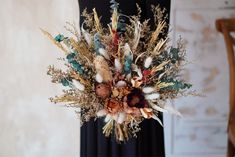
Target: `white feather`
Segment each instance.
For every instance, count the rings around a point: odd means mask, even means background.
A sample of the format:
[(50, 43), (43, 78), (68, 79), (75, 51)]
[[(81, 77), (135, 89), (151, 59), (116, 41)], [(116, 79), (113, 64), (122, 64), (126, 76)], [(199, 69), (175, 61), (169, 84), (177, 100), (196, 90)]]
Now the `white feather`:
[(141, 80), (143, 77), (143, 75), (140, 68), (138, 68), (138, 66), (134, 64), (132, 64), (133, 71), (137, 72), (138, 76), (139, 76), (137, 80)]
[(99, 53), (103, 56), (104, 56), (105, 59), (109, 60), (110, 58), (107, 52), (104, 48), (99, 48)]
[(126, 82), (124, 81), (119, 81), (116, 83), (116, 87), (125, 87), (126, 86)]
[(89, 46), (91, 46), (92, 42), (92, 38), (90, 34), (83, 28), (83, 23), (81, 28), (82, 32), (82, 33), (84, 37), (84, 38)]
[(117, 120), (117, 123), (121, 124), (122, 123), (125, 121), (126, 115), (124, 112), (120, 112), (122, 113), (119, 113)]
[(143, 75), (140, 68), (137, 68), (139, 67), (135, 64), (132, 64), (133, 71), (137, 72), (138, 76), (139, 76), (137, 80), (141, 80), (143, 77)]
[(155, 115), (152, 115), (152, 118), (158, 121), (161, 126), (163, 126), (163, 124), (159, 118)]
[(122, 70), (122, 66), (119, 60), (119, 59), (116, 58), (114, 61), (116, 71), (121, 72)]
[(155, 92), (155, 88), (151, 87), (145, 87), (142, 89), (144, 93), (148, 94), (153, 92), (154, 90)]
[(100, 110), (96, 113), (98, 117), (101, 117), (106, 115), (107, 113), (105, 109), (101, 109), (103, 110)]
[(165, 104), (164, 109), (168, 111), (168, 113), (179, 116), (179, 117), (183, 117), (181, 113), (170, 105), (166, 105)]
[(141, 69), (138, 68), (137, 73), (139, 76), (140, 81), (143, 77), (141, 70)]
[(149, 68), (152, 63), (152, 59), (153, 61), (152, 57), (147, 57), (145, 61), (144, 66), (145, 68)]
[(146, 99), (151, 100), (157, 99), (161, 96), (160, 95), (159, 93), (152, 93), (154, 94), (149, 94), (145, 96)]
[(160, 81), (161, 79), (166, 73), (167, 72), (165, 72), (164, 72), (160, 74), (158, 78)]
[(85, 87), (85, 86), (78, 81), (73, 79), (72, 82), (75, 88), (79, 89), (80, 91), (84, 91)]
[(98, 73), (96, 75), (96, 80), (98, 83), (102, 83), (103, 81), (103, 80), (102, 76)]
[(124, 48), (124, 54), (125, 56), (129, 56), (130, 55), (133, 61), (133, 56), (132, 52), (128, 43), (125, 43)]
[(151, 103), (150, 102), (151, 107), (156, 110), (162, 112), (169, 112), (167, 110), (162, 108), (155, 104)]

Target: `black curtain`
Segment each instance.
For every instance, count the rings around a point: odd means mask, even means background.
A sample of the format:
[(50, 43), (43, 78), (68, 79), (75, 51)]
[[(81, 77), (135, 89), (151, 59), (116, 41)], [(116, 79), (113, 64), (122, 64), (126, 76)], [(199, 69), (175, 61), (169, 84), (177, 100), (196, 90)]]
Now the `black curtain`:
[[(164, 140), (163, 127), (154, 120), (144, 120), (141, 124), (141, 130), (138, 134), (138, 138), (131, 138), (128, 142), (119, 144), (116, 141), (114, 136), (107, 138), (102, 134), (102, 128), (104, 125), (103, 119), (99, 119), (95, 121), (92, 120), (87, 123), (83, 124), (81, 128), (81, 151), (80, 156), (83, 157), (165, 157), (164, 148)], [(152, 19), (151, 5), (159, 5), (163, 8), (166, 8), (166, 14), (170, 14), (170, 0), (116, 0), (120, 5), (120, 9), (124, 14), (129, 15), (133, 15), (137, 13), (136, 4), (137, 2), (142, 10), (142, 20), (150, 18)], [(79, 0), (80, 11), (81, 13), (83, 9), (87, 8), (90, 13), (95, 6), (97, 12), (100, 17), (101, 14), (102, 18), (101, 21), (104, 25), (109, 23), (111, 15), (110, 10), (110, 5), (109, 0)], [(83, 20), (82, 16), (80, 22), (81, 24)], [(150, 24), (153, 25), (153, 21), (151, 20)], [(163, 115), (159, 115), (161, 120)]]

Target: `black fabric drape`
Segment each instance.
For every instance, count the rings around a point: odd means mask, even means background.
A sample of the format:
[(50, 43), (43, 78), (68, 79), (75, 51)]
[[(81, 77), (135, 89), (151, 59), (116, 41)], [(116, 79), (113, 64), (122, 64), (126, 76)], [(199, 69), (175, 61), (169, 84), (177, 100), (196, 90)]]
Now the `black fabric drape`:
[[(83, 157), (165, 157), (164, 148), (164, 140), (163, 127), (154, 120), (146, 120), (141, 123), (142, 130), (138, 133), (138, 138), (131, 138), (128, 142), (120, 144), (116, 143), (115, 137), (111, 137), (107, 138), (102, 134), (102, 128), (104, 125), (103, 119), (99, 119), (95, 121), (90, 121), (84, 124), (81, 128), (81, 151), (80, 156)], [(151, 5), (159, 5), (163, 8), (166, 8), (168, 16), (170, 11), (170, 0), (116, 0), (120, 5), (120, 9), (124, 14), (129, 15), (134, 15), (137, 11), (136, 7), (136, 3), (138, 3), (142, 10), (142, 20), (150, 18), (152, 19)], [(110, 5), (109, 0), (79, 0), (80, 11), (87, 8), (90, 13), (95, 6), (98, 15), (102, 16), (101, 22), (104, 24), (108, 24), (110, 21), (111, 12), (110, 14)], [(83, 20), (81, 16), (81, 24)], [(153, 25), (153, 21), (151, 20), (151, 24)], [(160, 115), (160, 119), (162, 119), (162, 115)]]

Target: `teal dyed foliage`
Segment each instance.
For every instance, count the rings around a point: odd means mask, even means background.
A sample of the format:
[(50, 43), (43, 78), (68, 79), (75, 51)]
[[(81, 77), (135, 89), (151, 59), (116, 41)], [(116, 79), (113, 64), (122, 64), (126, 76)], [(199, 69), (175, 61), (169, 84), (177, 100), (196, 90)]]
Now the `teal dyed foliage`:
[(101, 34), (97, 33), (94, 35), (94, 48), (97, 54), (99, 54), (99, 48), (104, 48), (104, 46), (101, 42), (100, 35)]
[[(126, 17), (123, 16), (119, 16), (118, 22), (117, 25), (117, 31), (119, 36), (123, 35), (126, 31), (126, 22), (124, 18)], [(110, 2), (111, 6), (110, 4), (111, 12), (115, 9), (118, 11), (119, 11), (119, 3), (114, 0), (110, 0)]]
[(126, 25), (124, 17), (119, 17), (119, 19), (117, 25), (117, 31), (119, 36), (123, 35), (126, 31)]
[(75, 60), (76, 53), (75, 55), (75, 53), (71, 53), (69, 54), (68, 54), (66, 58), (67, 58), (68, 61), (77, 72), (79, 72), (79, 74), (83, 75), (84, 73), (84, 69), (82, 65), (78, 62)]
[(61, 82), (63, 86), (70, 86), (70, 81), (68, 79), (64, 78), (60, 80), (62, 81)]
[(169, 80), (163, 81), (162, 82), (170, 83), (174, 83), (175, 84), (161, 89), (162, 90), (173, 90), (178, 91), (182, 89), (186, 89), (187, 88), (188, 89), (192, 87), (192, 85), (187, 83), (185, 83), (181, 81), (170, 79)]
[(111, 6), (110, 4), (110, 8), (113, 9), (111, 10), (118, 9), (119, 5), (119, 3), (118, 3), (114, 0), (110, 0)]
[(71, 62), (72, 67), (78, 72), (82, 75), (84, 74), (84, 71), (83, 66), (76, 61), (75, 60)]
[(70, 64), (72, 61), (73, 61), (76, 55), (75, 53), (72, 53), (68, 54), (66, 58)]
[(174, 64), (181, 60), (182, 60), (182, 55), (181, 57), (179, 48), (170, 48), (169, 52), (167, 51), (163, 51), (154, 62), (153, 65), (158, 65), (167, 60), (170, 60), (172, 64)]
[(64, 40), (65, 38), (63, 35), (59, 34), (54, 38), (57, 42), (60, 42)]
[(169, 54), (170, 58), (172, 62), (172, 63), (176, 63), (175, 62), (180, 60), (181, 59), (179, 55), (179, 51), (181, 51), (177, 48), (171, 48)]
[(124, 68), (124, 73), (127, 74), (131, 73), (131, 71), (132, 59), (131, 55), (129, 55), (125, 57)]

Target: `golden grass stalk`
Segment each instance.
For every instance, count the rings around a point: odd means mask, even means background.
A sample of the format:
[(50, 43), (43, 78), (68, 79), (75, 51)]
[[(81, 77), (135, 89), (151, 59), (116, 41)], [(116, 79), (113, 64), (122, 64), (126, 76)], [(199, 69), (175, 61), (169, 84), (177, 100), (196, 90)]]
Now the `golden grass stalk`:
[(97, 32), (101, 32), (101, 26), (100, 21), (98, 17), (98, 15), (95, 8), (93, 10), (94, 15), (95, 25)]
[(107, 138), (111, 133), (113, 129), (113, 126), (114, 120), (112, 119), (108, 121), (103, 128), (103, 135), (104, 133)]
[(115, 8), (112, 15), (112, 20), (111, 18), (112, 22), (112, 30), (115, 30), (116, 32), (118, 20), (118, 13), (116, 8)]
[(152, 45), (150, 44), (154, 44), (154, 43), (157, 39), (159, 35), (162, 31), (165, 26), (166, 26), (166, 22), (164, 21), (160, 21), (162, 22), (158, 22), (160, 23), (158, 24), (156, 29), (152, 34), (149, 44)]
[(166, 46), (167, 41), (168, 43), (168, 38), (164, 39), (166, 40), (163, 39), (159, 40), (159, 41), (155, 47), (152, 54), (155, 55), (159, 55)]
[(97, 73), (99, 73), (102, 77), (105, 82), (108, 82), (112, 80), (112, 74), (110, 70), (110, 68), (108, 64), (105, 59), (101, 56), (96, 56), (96, 59), (95, 57), (94, 63)]
[(156, 85), (155, 88), (159, 89), (163, 88), (174, 85), (174, 83), (173, 82), (169, 82), (169, 83), (159, 81)]
[(54, 97), (56, 98), (50, 99), (53, 101), (51, 102), (58, 103), (62, 103), (60, 102), (67, 103), (74, 103), (75, 101), (74, 97), (69, 95), (65, 95), (67, 94), (63, 95)]
[(91, 52), (89, 50), (85, 44), (85, 43), (80, 41), (80, 42), (75, 41), (73, 38), (70, 38), (70, 41), (72, 46), (80, 55), (80, 57), (85, 57), (90, 63), (91, 64), (93, 60), (93, 56)]
[(63, 45), (55, 40), (52, 35), (48, 32), (40, 28), (41, 32), (50, 40), (51, 40), (53, 44), (60, 48), (66, 55), (69, 54), (69, 51), (63, 47)]
[(82, 76), (81, 76), (77, 73), (74, 71), (73, 70), (70, 74), (71, 77), (77, 80), (82, 84), (86, 85), (86, 86), (90, 87), (91, 85), (89, 81), (82, 78)]
[(160, 65), (159, 65), (155, 67), (153, 67), (152, 72), (153, 73), (154, 73), (163, 69), (165, 65), (169, 63), (171, 61), (169, 60), (167, 61), (162, 62)]
[(124, 124), (120, 124), (116, 123), (115, 126), (115, 134), (118, 140), (120, 141), (124, 141), (129, 139), (129, 135), (127, 126)]

